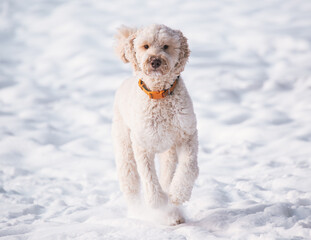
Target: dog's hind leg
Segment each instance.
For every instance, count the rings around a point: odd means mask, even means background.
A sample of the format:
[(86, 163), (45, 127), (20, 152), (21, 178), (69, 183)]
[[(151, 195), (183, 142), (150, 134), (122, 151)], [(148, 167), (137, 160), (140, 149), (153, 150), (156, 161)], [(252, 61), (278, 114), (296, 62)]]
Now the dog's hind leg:
[(175, 147), (171, 147), (170, 149), (165, 152), (164, 152), (159, 155), (160, 161), (160, 183), (163, 190), (167, 193), (168, 193), (171, 182), (176, 169), (177, 159), (177, 154), (176, 149)]
[(133, 140), (133, 148), (136, 161), (138, 170), (141, 180), (144, 191), (144, 197), (147, 205), (151, 207), (156, 208), (163, 206), (167, 204), (167, 195), (163, 191), (158, 180), (155, 168), (154, 159), (155, 155), (149, 152)]
[(124, 195), (126, 199), (128, 204), (132, 206), (140, 204), (140, 182), (136, 164), (134, 157), (130, 136), (130, 131), (125, 125), (118, 112), (115, 112), (113, 124), (112, 129), (114, 144), (115, 157), (118, 175), (119, 180), (120, 188)]

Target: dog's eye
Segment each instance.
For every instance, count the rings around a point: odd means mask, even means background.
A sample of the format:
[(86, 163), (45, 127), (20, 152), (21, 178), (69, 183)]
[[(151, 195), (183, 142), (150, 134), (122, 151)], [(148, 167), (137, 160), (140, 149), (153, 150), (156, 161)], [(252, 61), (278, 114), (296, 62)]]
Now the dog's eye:
[(164, 50), (168, 49), (169, 46), (168, 45), (164, 45), (163, 48)]
[(149, 48), (149, 45), (144, 45), (144, 48), (147, 49)]

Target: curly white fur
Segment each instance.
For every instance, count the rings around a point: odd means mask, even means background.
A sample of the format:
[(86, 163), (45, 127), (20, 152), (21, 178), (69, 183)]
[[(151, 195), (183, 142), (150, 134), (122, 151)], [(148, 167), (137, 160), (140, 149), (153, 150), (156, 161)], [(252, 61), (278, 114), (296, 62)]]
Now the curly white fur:
[[(166, 220), (168, 224), (174, 225), (184, 221), (182, 215), (177, 206), (190, 199), (192, 189), (198, 174), (197, 156), (198, 148), (198, 141), (196, 123), (192, 102), (181, 77), (172, 95), (162, 99), (151, 99), (138, 87), (138, 80), (142, 79), (150, 90), (157, 91), (169, 88), (184, 69), (190, 52), (188, 48), (187, 40), (180, 31), (171, 29), (163, 25), (154, 25), (140, 29), (121, 27), (116, 36), (117, 41), (116, 51), (122, 60), (132, 64), (134, 71), (134, 76), (124, 82), (117, 91), (115, 99), (113, 126), (113, 135), (116, 161), (121, 190), (124, 194), (130, 206), (140, 204), (140, 182), (143, 188), (146, 205), (157, 209), (166, 209)], [(159, 154), (160, 160), (160, 182), (158, 179), (155, 168), (154, 160), (155, 154)], [(161, 59), (161, 66), (155, 69), (150, 65), (153, 58)]]

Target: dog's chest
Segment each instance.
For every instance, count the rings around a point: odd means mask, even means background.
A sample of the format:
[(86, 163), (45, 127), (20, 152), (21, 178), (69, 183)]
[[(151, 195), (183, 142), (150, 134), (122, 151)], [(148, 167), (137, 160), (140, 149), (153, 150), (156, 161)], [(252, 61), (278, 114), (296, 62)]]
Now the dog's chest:
[(160, 103), (147, 105), (142, 108), (139, 115), (140, 121), (139, 120), (140, 125), (136, 127), (140, 139), (142, 144), (149, 148), (153, 148), (155, 152), (160, 152), (164, 151), (177, 142), (180, 137), (180, 126), (178, 118), (178, 109), (174, 108), (171, 102), (166, 102), (164, 103)]

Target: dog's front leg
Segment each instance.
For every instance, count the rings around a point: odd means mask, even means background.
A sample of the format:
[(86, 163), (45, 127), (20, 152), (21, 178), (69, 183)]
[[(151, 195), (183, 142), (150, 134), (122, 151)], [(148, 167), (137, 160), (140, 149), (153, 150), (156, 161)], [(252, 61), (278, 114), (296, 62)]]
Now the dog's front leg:
[(146, 202), (148, 206), (155, 208), (162, 206), (167, 204), (167, 195), (163, 191), (159, 183), (156, 172), (155, 167), (154, 160), (155, 154), (148, 151), (137, 144), (134, 139), (133, 144), (133, 149), (139, 175), (140, 175), (141, 181), (144, 191), (144, 197)]
[(171, 184), (170, 187), (169, 194), (171, 202), (177, 205), (181, 204), (186, 201), (190, 199), (193, 186), (199, 172), (197, 161), (198, 141), (197, 132), (187, 138), (178, 148), (178, 165)]

